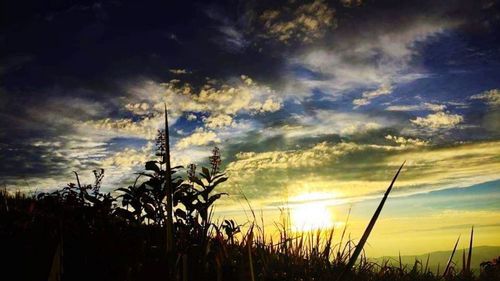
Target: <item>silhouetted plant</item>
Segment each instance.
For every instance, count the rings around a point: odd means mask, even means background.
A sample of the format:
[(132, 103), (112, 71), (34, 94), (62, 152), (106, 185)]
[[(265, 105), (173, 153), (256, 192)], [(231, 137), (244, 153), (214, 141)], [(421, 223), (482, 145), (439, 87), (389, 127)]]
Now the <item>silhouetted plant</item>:
[[(113, 212), (120, 217), (121, 217), (132, 222), (141, 223), (144, 221), (143, 210), (144, 212), (144, 206), (143, 197), (146, 191), (145, 187), (144, 185), (136, 186), (137, 180), (136, 180), (133, 185), (129, 186), (126, 188), (119, 188), (116, 190), (123, 193), (116, 198), (121, 198), (121, 205), (127, 209), (125, 209), (118, 207)], [(132, 210), (128, 210), (131, 206)]]
[(490, 261), (483, 262), (480, 264), (481, 268), (481, 272), (480, 276), (481, 280), (489, 281), (498, 280), (500, 279), (500, 255), (499, 257), (495, 258)]
[(219, 172), (220, 158), (220, 152), (217, 147), (213, 149), (213, 154), (210, 158), (212, 168), (210, 171), (207, 167), (202, 167), (202, 171), (198, 177), (195, 173), (189, 177), (189, 181), (194, 184), (185, 200), (180, 200), (189, 212), (197, 214), (200, 216), (202, 226), (208, 227), (209, 223), (209, 213), (210, 209), (215, 202), (224, 195), (228, 195), (225, 193), (213, 193), (216, 187), (227, 180), (228, 178), (225, 173)]
[(234, 244), (234, 239), (235, 235), (241, 232), (241, 228), (240, 230), (241, 225), (238, 225), (234, 220), (230, 219), (231, 220), (224, 220), (223, 224), (221, 226), (228, 238), (231, 244)]
[[(166, 209), (167, 191), (165, 182), (167, 177), (167, 171), (161, 168), (162, 161), (148, 161), (145, 165), (145, 171), (139, 174), (139, 177), (144, 177), (148, 179), (137, 186), (137, 180), (133, 185), (126, 188), (120, 188), (116, 190), (122, 193), (119, 197), (122, 197), (122, 206), (127, 207), (132, 207), (132, 210), (122, 208), (117, 214), (125, 218), (129, 219), (133, 217), (135, 221), (142, 222), (145, 218), (149, 222), (160, 226), (164, 226), (166, 222)], [(172, 177), (182, 166), (172, 167), (169, 172), (171, 177), (171, 184), (174, 190), (177, 190), (184, 180), (179, 176)]]
[(103, 213), (110, 213), (112, 210), (112, 206), (116, 199), (109, 193), (101, 193), (100, 190), (102, 181), (104, 177), (104, 169), (99, 169), (97, 170), (93, 170), (94, 177), (95, 177), (93, 185), (89, 184), (85, 185), (81, 184), (78, 173), (74, 171), (77, 183), (70, 183), (65, 187), (60, 190), (49, 193), (41, 193), (38, 195), (38, 199), (49, 198), (53, 199), (67, 206), (78, 207), (91, 207), (97, 211)]
[[(189, 239), (194, 238), (204, 244), (211, 225), (210, 216), (212, 206), (224, 193), (217, 193), (213, 191), (221, 183), (227, 180), (227, 176), (220, 171), (221, 160), (220, 151), (217, 147), (213, 149), (212, 154), (209, 158), (211, 169), (203, 167), (201, 173), (197, 174), (196, 165), (192, 164), (188, 166), (185, 180), (178, 175), (183, 166), (170, 168), (168, 137), (168, 126), (163, 130), (159, 130), (156, 141), (156, 155), (161, 159), (145, 162), (145, 172), (140, 173), (134, 184), (126, 188), (119, 188), (122, 207), (116, 209), (114, 213), (120, 217), (130, 222), (139, 223), (145, 222), (149, 224), (168, 227), (169, 216), (168, 211), (170, 202), (175, 221), (175, 236), (185, 243), (177, 243), (177, 247), (186, 248), (190, 243)], [(144, 182), (137, 184), (141, 178), (147, 178)], [(169, 124), (167, 119), (164, 124)]]

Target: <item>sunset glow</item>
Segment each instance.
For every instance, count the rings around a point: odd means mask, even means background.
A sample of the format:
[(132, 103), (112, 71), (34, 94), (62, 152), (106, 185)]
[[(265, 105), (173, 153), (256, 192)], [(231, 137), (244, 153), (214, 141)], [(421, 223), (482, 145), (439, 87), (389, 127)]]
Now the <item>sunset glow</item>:
[(291, 218), (292, 228), (296, 231), (308, 231), (320, 229), (326, 230), (334, 226), (334, 222), (333, 217), (331, 211), (324, 204), (315, 202), (300, 204), (291, 208)]
[[(459, 235), (464, 238), (475, 225), (475, 247), (500, 247), (500, 0), (410, 0), (400, 1), (380, 0), (152, 1), (26, 1), (2, 0), (0, 78), (0, 188), (10, 194), (21, 193), (35, 197), (71, 186), (95, 185), (96, 171), (102, 171), (100, 191), (115, 199), (110, 206), (133, 210), (122, 201), (124, 197), (142, 208), (129, 215), (144, 223), (164, 225), (161, 216), (167, 200), (173, 212), (178, 208), (179, 221), (208, 216), (218, 223), (234, 220), (235, 229), (217, 225), (219, 232), (227, 236), (226, 230), (243, 230), (233, 235), (247, 237), (245, 231), (264, 223), (266, 235), (279, 236), (282, 211), (289, 214), (290, 232), (297, 233), (335, 228), (333, 241), (338, 242), (348, 216), (346, 235), (358, 243), (400, 165), (406, 162), (388, 197), (363, 251), (368, 257), (408, 255), (450, 250)], [(182, 203), (178, 196), (196, 197), (189, 186), (210, 186), (207, 171), (225, 173), (218, 186), (198, 196), (215, 196), (209, 207), (185, 214), (186, 206), (198, 206), (199, 201)], [(134, 194), (154, 190), (150, 185), (136, 190), (142, 181), (162, 174), (158, 167), (166, 169), (167, 157), (176, 169), (173, 186), (161, 183), (155, 194), (174, 196), (154, 200)], [(469, 247), (465, 238), (456, 245), (459, 250)], [(199, 182), (187, 175), (200, 175)], [(127, 187), (132, 195), (122, 195)]]

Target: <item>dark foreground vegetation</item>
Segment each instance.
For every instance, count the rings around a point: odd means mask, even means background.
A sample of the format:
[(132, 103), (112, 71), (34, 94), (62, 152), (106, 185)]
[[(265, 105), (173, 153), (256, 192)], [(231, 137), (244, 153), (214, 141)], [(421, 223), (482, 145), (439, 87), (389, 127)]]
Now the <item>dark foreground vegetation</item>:
[[(132, 186), (116, 189), (116, 195), (101, 192), (101, 184), (104, 174), (103, 170), (94, 171), (95, 180), (94, 184), (82, 184), (76, 172), (76, 181), (57, 191), (29, 196), (20, 193), (10, 194), (5, 191), (0, 192), (0, 228), (2, 280), (246, 280), (482, 280), (500, 280), (500, 259), (483, 263), (480, 272), (473, 273), (470, 269), (470, 252), (468, 258), (464, 255), (461, 267), (449, 262), (440, 274), (429, 271), (426, 261), (415, 261), (413, 266), (393, 266), (386, 263), (377, 264), (369, 261), (364, 257), (362, 249), (396, 179), (396, 175), (360, 242), (356, 244), (345, 238), (345, 230), (337, 232), (332, 229), (303, 236), (291, 235), (286, 221), (278, 225), (279, 241), (271, 241), (264, 228), (255, 223), (250, 223), (245, 231), (235, 221), (227, 220), (216, 224), (212, 219), (212, 207), (215, 201), (227, 195), (216, 191), (217, 186), (228, 179), (220, 169), (220, 157), (217, 148), (210, 159), (211, 167), (197, 171), (195, 164), (185, 168), (179, 167), (170, 167), (168, 141), (168, 133), (159, 132), (157, 154), (161, 160), (147, 162), (143, 173), (139, 174)], [(340, 239), (340, 243), (333, 244), (334, 235)]]

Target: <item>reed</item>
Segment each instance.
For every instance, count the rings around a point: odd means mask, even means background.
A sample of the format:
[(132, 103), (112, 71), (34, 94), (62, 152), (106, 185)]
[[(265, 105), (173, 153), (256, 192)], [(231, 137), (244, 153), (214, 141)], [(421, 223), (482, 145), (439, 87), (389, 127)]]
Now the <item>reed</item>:
[(380, 214), (397, 178), (399, 174), (405, 163), (404, 161), (398, 170), (392, 180), (376, 210), (362, 236), (353, 253), (350, 257), (348, 262), (343, 273), (339, 276), (338, 280), (342, 280), (343, 276), (352, 268), (356, 261), (364, 246), (367, 241), (370, 234)]

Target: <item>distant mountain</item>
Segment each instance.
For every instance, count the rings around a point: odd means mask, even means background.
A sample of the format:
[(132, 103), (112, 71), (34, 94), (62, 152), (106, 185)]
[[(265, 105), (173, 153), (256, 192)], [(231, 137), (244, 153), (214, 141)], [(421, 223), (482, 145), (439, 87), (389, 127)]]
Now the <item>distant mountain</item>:
[[(451, 254), (451, 250), (449, 251), (438, 251), (420, 255), (407, 255), (401, 256), (402, 264), (407, 266), (412, 267), (416, 259), (420, 260), (423, 263), (424, 267), (428, 257), (430, 254), (429, 263), (429, 267), (432, 271), (436, 272), (439, 264), (441, 273)], [(477, 247), (473, 247), (472, 255), (471, 268), (475, 271), (479, 270), (481, 262), (492, 260), (494, 258), (500, 256), (500, 246), (479, 246)], [(389, 263), (393, 265), (399, 265), (399, 256), (383, 256), (385, 257), (373, 258), (368, 259), (378, 263), (389, 260)], [(464, 250), (467, 257), (468, 249), (457, 249), (453, 259), (458, 269), (462, 269), (462, 260), (463, 252)]]

